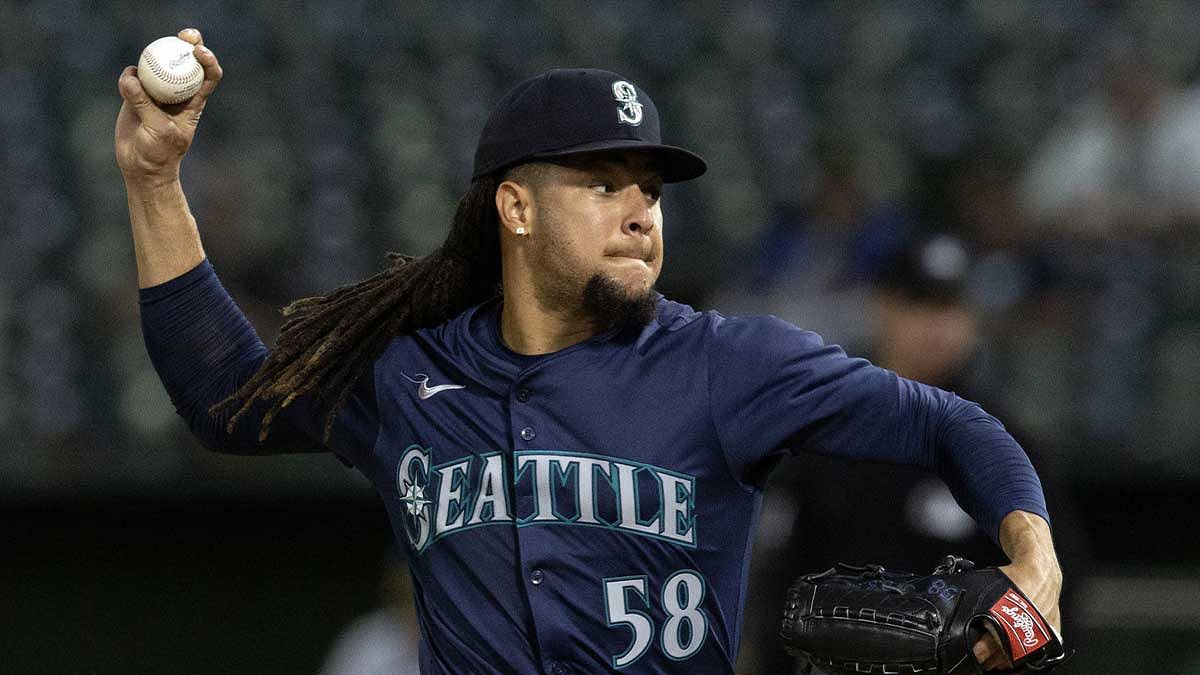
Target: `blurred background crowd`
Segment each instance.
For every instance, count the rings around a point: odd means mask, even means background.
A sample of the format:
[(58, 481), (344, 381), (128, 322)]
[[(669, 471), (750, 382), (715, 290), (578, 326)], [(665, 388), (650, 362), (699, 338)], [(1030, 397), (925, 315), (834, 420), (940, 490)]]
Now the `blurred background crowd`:
[[(320, 667), (343, 623), (372, 607), (389, 558), (388, 525), (364, 482), (324, 455), (257, 460), (210, 455), (186, 435), (142, 348), (125, 194), (112, 154), (117, 75), (155, 37), (198, 25), (226, 70), (182, 171), (210, 260), (266, 341), (274, 339), (286, 301), (366, 277), (383, 266), (387, 249), (420, 255), (438, 245), (469, 176), (476, 137), (491, 106), (510, 85), (547, 67), (573, 65), (615, 69), (650, 92), (663, 115), (665, 139), (703, 154), (710, 173), (665, 194), (667, 260), (660, 290), (702, 309), (779, 315), (900, 373), (960, 392), (999, 416), (1027, 448), (1044, 479), (1067, 577), (1067, 630), (1080, 652), (1067, 673), (1200, 672), (1200, 616), (1183, 599), (1200, 597), (1200, 96), (1200, 5), (1187, 1), (1089, 2), (560, 2), (114, 3), (41, 0), (0, 3), (0, 507), (5, 607), (0, 627), (23, 669), (50, 656), (80, 663), (82, 671), (159, 672), (186, 654), (197, 670), (312, 671)], [(769, 635), (786, 577), (844, 558), (926, 567), (946, 551), (971, 550), (993, 557), (936, 481), (804, 457), (781, 467), (768, 490), (752, 577), (772, 580), (752, 587), (741, 664), (742, 672), (788, 672)], [(56, 647), (62, 631), (89, 635), (65, 653)]]

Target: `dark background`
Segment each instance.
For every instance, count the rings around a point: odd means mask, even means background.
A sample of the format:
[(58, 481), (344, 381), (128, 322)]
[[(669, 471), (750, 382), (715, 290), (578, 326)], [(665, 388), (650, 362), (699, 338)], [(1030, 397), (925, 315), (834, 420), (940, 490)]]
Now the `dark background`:
[[(924, 230), (948, 231), (966, 244), (972, 261), (962, 292), (979, 329), (970, 376), (1034, 454), (1061, 537), (1069, 539), (1067, 632), (1080, 651), (1066, 673), (1200, 673), (1200, 618), (1190, 601), (1200, 593), (1200, 100), (1197, 88), (1200, 11), (1192, 2), (1087, 2), (535, 3), (155, 3), (38, 1), (0, 3), (0, 543), (0, 672), (315, 672), (346, 622), (379, 604), (391, 530), (368, 485), (327, 455), (258, 459), (207, 454), (188, 436), (158, 383), (141, 344), (124, 190), (112, 156), (117, 74), (155, 37), (198, 25), (226, 71), (183, 168), (185, 189), (220, 277), (269, 343), (285, 302), (364, 277), (384, 265), (384, 250), (424, 253), (438, 244), (468, 177), (475, 140), (489, 108), (510, 85), (551, 65), (596, 66), (622, 72), (656, 97), (667, 141), (696, 149), (712, 167), (703, 180), (667, 189), (665, 293), (703, 309), (776, 313), (858, 353), (870, 353), (871, 297), (897, 251)], [(741, 662), (744, 673), (765, 668), (750, 649)], [(777, 611), (769, 602), (746, 613)]]

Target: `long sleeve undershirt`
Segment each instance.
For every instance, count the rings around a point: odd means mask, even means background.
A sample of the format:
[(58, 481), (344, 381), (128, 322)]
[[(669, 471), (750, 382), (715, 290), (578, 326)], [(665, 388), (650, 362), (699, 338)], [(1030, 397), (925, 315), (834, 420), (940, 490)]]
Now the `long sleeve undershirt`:
[(268, 350), (241, 311), (219, 281), (208, 259), (176, 279), (139, 291), (143, 335), (150, 359), (173, 403), (191, 431), (211, 450), (241, 454), (322, 451), (318, 423), (306, 400), (296, 401), (272, 426), (268, 439), (260, 445), (258, 435), (263, 409), (253, 410), (239, 421), (231, 435), (224, 429), (237, 406), (213, 416), (208, 413), (210, 407), (230, 395), (256, 371), (268, 354)]

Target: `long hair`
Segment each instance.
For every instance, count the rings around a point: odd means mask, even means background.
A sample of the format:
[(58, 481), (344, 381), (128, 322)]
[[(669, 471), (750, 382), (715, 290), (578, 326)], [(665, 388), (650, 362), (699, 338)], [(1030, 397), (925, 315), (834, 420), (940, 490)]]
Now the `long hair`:
[(257, 406), (264, 407), (258, 441), (266, 440), (272, 420), (298, 397), (313, 395), (324, 418), (323, 440), (328, 443), (335, 418), (346, 403), (354, 387), (395, 336), (442, 323), (470, 307), (498, 295), (500, 280), (499, 224), (494, 197), (501, 178), (492, 173), (475, 179), (459, 203), (448, 235), (442, 246), (422, 258), (388, 252), (389, 268), (359, 283), (341, 287), (325, 295), (296, 300), (282, 310), (286, 319), (275, 346), (256, 373), (235, 392), (209, 409), (213, 416), (237, 408), (225, 425), (230, 434), (240, 419)]

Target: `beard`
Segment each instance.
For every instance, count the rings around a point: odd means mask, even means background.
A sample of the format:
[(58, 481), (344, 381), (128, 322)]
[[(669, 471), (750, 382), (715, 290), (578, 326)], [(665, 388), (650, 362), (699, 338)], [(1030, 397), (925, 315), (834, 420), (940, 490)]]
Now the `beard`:
[(628, 294), (619, 282), (594, 273), (586, 283), (583, 290), (582, 305), (585, 310), (603, 331), (614, 330), (641, 329), (656, 316), (656, 302), (651, 288), (632, 296)]

